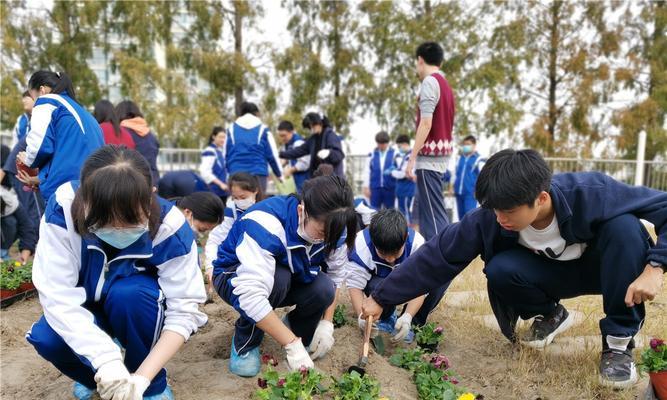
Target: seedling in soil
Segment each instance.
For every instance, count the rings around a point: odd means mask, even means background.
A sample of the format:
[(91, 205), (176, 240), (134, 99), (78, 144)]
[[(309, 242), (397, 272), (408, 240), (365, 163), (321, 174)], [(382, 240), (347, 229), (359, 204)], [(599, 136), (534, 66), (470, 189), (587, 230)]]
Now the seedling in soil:
[(348, 322), (346, 315), (347, 313), (346, 306), (343, 304), (338, 304), (335, 309), (333, 317), (333, 323), (335, 328), (339, 328), (347, 324)]
[(374, 400), (379, 398), (380, 386), (378, 382), (367, 375), (361, 376), (356, 370), (348, 373), (343, 374), (340, 379), (333, 378), (333, 384), (331, 387), (335, 400)]
[(256, 398), (262, 400), (311, 400), (328, 390), (321, 384), (324, 376), (313, 369), (302, 367), (299, 371), (294, 371), (282, 376), (271, 367), (270, 362), (267, 369), (258, 380), (258, 386), (261, 388), (256, 391)]
[(443, 329), (441, 326), (437, 326), (435, 323), (431, 322), (424, 325), (415, 329), (416, 333), (415, 338), (418, 346), (427, 351), (432, 353), (437, 352), (438, 346), (442, 338), (443, 334)]

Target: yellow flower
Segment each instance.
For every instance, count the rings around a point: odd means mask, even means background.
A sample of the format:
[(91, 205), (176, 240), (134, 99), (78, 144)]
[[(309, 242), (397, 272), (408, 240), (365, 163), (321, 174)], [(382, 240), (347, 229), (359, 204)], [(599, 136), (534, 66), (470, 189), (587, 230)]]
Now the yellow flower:
[(471, 393), (466, 393), (460, 396), (459, 396), (457, 400), (475, 400), (475, 395)]
[(19, 261), (15, 261), (14, 264), (14, 266), (18, 267), (22, 265), (21, 264)]

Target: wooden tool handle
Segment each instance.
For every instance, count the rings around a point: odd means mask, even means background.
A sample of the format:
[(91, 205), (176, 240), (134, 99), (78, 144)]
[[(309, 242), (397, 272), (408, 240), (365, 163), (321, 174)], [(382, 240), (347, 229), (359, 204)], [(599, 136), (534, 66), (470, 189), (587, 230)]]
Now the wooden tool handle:
[(366, 327), (364, 337), (364, 341), (362, 349), (362, 357), (368, 357), (369, 350), (370, 344), (370, 338), (373, 326), (373, 318), (370, 314), (367, 318), (366, 323)]

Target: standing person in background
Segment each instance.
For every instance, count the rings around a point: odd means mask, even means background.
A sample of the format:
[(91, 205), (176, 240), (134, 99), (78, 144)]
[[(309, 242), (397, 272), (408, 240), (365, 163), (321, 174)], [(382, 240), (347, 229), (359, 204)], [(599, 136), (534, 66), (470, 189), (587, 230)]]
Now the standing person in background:
[(201, 161), (199, 169), (200, 174), (203, 179), (208, 185), (210, 189), (215, 195), (219, 196), (224, 205), (228, 195), (227, 188), (227, 172), (225, 166), (225, 160), (223, 152), (226, 136), (224, 128), (217, 126), (213, 128), (209, 140), (209, 145), (201, 152)]
[(418, 98), (417, 127), (415, 141), (407, 168), (408, 177), (414, 176), (412, 171), (416, 169), (417, 185), (417, 190), (419, 201), (419, 221), (421, 233), (427, 241), (442, 231), (449, 223), (446, 214), (443, 193), (442, 175), (447, 168), (448, 158), (452, 150), (452, 135), (455, 111), (454, 96), (448, 83), (439, 67), (443, 60), (443, 49), (439, 44), (432, 42), (424, 42), (416, 49), (416, 69), (419, 77), (422, 82)]
[(286, 159), (297, 159), (306, 155), (310, 155), (310, 165), (308, 170), (311, 177), (321, 163), (331, 164), (334, 170), (334, 175), (345, 178), (345, 173), (343, 167), (343, 160), (345, 156), (341, 147), (341, 141), (331, 127), (327, 118), (314, 112), (309, 112), (303, 119), (302, 124), (303, 128), (309, 130), (311, 134), (301, 146), (285, 151), (280, 151), (280, 157)]
[(18, 179), (26, 185), (34, 187), (38, 185), (46, 202), (61, 184), (78, 178), (81, 167), (88, 156), (104, 144), (101, 129), (94, 117), (77, 102), (72, 82), (65, 72), (38, 71), (32, 75), (29, 81), (29, 93), (35, 100), (29, 131), (26, 136), (26, 150), (17, 156), (20, 163), (30, 168), (39, 168), (39, 178), (32, 177), (24, 171), (18, 171)]
[(458, 214), (460, 220), (468, 212), (474, 210), (477, 206), (474, 190), (477, 179), (486, 159), (482, 158), (476, 150), (476, 138), (471, 135), (464, 138), (462, 145), (461, 152), (456, 169), (456, 177), (454, 183), (454, 192), (456, 197)]
[(399, 154), (396, 158), (395, 164), (395, 168), (391, 173), (392, 177), (396, 179), (396, 187), (395, 192), (399, 211), (404, 215), (409, 226), (413, 225), (412, 213), (415, 189), (416, 185), (412, 179), (408, 178), (406, 170), (410, 159), (410, 138), (406, 135), (400, 135), (396, 140)]
[[(310, 162), (310, 155), (306, 155), (297, 159), (293, 159), (289, 161), (289, 166), (284, 169), (285, 177), (293, 176), (294, 178), (297, 194), (300, 194), (303, 184), (310, 176), (309, 172)], [(281, 121), (278, 126), (278, 134), (282, 145), (279, 151), (287, 151), (300, 146), (305, 143), (302, 137), (297, 133), (295, 131), (293, 124), (289, 121)]]
[(377, 147), (369, 156), (369, 158), (364, 176), (364, 195), (370, 199), (371, 207), (377, 210), (384, 208), (388, 209), (394, 207), (395, 199), (395, 179), (391, 174), (395, 166), (396, 153), (389, 145), (389, 136), (387, 132), (382, 131), (376, 134), (375, 139)]
[(22, 102), (24, 113), (20, 115), (17, 119), (13, 132), (11, 147), (13, 148), (20, 140), (26, 136), (29, 130), (32, 111), (34, 104), (34, 100), (30, 95), (29, 91), (25, 91), (22, 95)]
[(259, 118), (259, 108), (252, 102), (243, 102), (240, 107), (236, 121), (228, 129), (225, 156), (227, 172), (231, 174), (238, 172), (247, 172), (257, 177), (264, 192), (266, 191), (269, 165), (277, 178), (282, 179), (282, 168), (279, 162), (277, 148), (272, 134)]
[(120, 121), (120, 125), (129, 131), (136, 146), (136, 150), (147, 160), (150, 166), (154, 186), (156, 186), (159, 180), (159, 174), (157, 166), (157, 158), (159, 151), (159, 143), (155, 134), (151, 131), (138, 106), (133, 101), (125, 100), (116, 105), (116, 113)]
[(95, 105), (93, 115), (100, 125), (102, 130), (105, 144), (123, 145), (131, 149), (135, 149), (135, 144), (130, 133), (125, 128), (120, 126), (120, 122), (113, 105), (109, 100), (100, 100)]

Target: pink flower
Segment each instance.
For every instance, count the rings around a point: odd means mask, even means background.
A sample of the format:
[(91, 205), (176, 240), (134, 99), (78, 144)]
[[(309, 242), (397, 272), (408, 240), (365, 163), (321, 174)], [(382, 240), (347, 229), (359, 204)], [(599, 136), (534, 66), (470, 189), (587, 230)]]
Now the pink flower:
[(285, 385), (286, 381), (284, 378), (280, 378), (277, 383), (277, 387), (281, 388)]
[(449, 379), (450, 382), (455, 385), (459, 383), (459, 381), (455, 378), (451, 377), (453, 378)]
[(308, 374), (309, 369), (304, 366), (302, 366), (299, 370), (303, 377), (306, 378)]
[(443, 327), (439, 326), (434, 329), (434, 333), (439, 334), (441, 334), (443, 331), (444, 330)]
[(259, 387), (263, 389), (267, 388), (267, 380), (260, 378), (258, 378), (257, 382)]
[(655, 338), (654, 338), (650, 340), (650, 346), (653, 350), (658, 351), (658, 347), (664, 344), (664, 340)]

